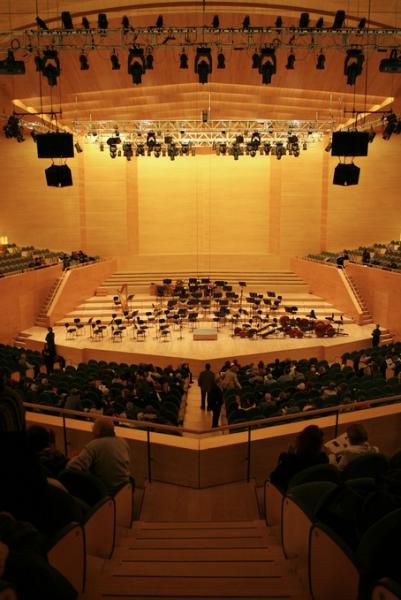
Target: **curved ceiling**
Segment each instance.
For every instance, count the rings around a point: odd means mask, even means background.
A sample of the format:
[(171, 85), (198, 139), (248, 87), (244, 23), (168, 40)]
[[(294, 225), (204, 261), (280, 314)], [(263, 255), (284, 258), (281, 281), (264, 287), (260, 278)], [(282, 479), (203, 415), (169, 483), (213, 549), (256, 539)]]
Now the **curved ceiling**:
[[(68, 125), (75, 120), (127, 120), (200, 119), (201, 111), (209, 108), (209, 119), (332, 119), (345, 121), (353, 107), (362, 110), (385, 104), (388, 98), (394, 97), (396, 108), (400, 95), (401, 76), (378, 72), (379, 61), (385, 56), (374, 48), (364, 51), (365, 61), (362, 74), (354, 86), (347, 85), (344, 73), (344, 48), (323, 48), (326, 59), (326, 70), (316, 70), (316, 61), (322, 45), (335, 45), (338, 41), (327, 37), (295, 36), (293, 51), (296, 57), (294, 70), (285, 69), (287, 57), (291, 50), (288, 44), (277, 48), (277, 70), (270, 85), (263, 85), (258, 70), (251, 68), (255, 44), (262, 46), (273, 41), (273, 37), (258, 35), (235, 37), (226, 46), (227, 36), (220, 40), (227, 64), (225, 69), (217, 69), (215, 64), (207, 84), (201, 86), (194, 71), (194, 52), (200, 40), (190, 37), (183, 45), (179, 34), (153, 50), (154, 70), (147, 70), (140, 85), (134, 85), (127, 71), (127, 50), (118, 48), (118, 43), (109, 34), (102, 39), (95, 38), (93, 48), (86, 51), (90, 69), (82, 72), (78, 59), (80, 40), (74, 37), (75, 50), (60, 50), (61, 72), (57, 87), (52, 87), (35, 71), (34, 52), (16, 50), (15, 57), (26, 62), (26, 74), (21, 76), (3, 76), (0, 81), (0, 91), (4, 113), (10, 112), (12, 105), (45, 111), (62, 110), (61, 122)], [(309, 12), (313, 24), (321, 15), (329, 27), (337, 8), (343, 8), (347, 14), (347, 25), (355, 27), (361, 18), (370, 16), (370, 26), (401, 27), (401, 0), (365, 0), (344, 2), (342, 6), (332, 0), (325, 0), (323, 12), (316, 1), (291, 1), (284, 4), (274, 2), (180, 1), (138, 2), (128, 5), (112, 0), (71, 0), (67, 3), (54, 0), (0, 0), (0, 31), (35, 28), (36, 4), (38, 13), (50, 29), (60, 27), (60, 15), (62, 10), (69, 10), (77, 27), (85, 15), (94, 24), (100, 11), (108, 14), (109, 30), (121, 28), (122, 15), (128, 16), (132, 25), (137, 28), (154, 26), (157, 15), (163, 14), (165, 28), (176, 28), (210, 26), (214, 15), (219, 14), (221, 27), (241, 27), (244, 16), (249, 15), (253, 27), (272, 27), (277, 16), (282, 16), (285, 27), (298, 26), (300, 12)], [(112, 72), (110, 60), (112, 48), (100, 49), (105, 44), (115, 44), (122, 68)], [(189, 57), (188, 70), (179, 69), (179, 57), (184, 47)], [(4, 35), (0, 40), (3, 51), (8, 47), (9, 39)], [(145, 45), (152, 45), (152, 30), (143, 39)], [(386, 39), (383, 49), (399, 40)], [(299, 49), (303, 43), (309, 48)], [(213, 50), (214, 61), (218, 50)]]

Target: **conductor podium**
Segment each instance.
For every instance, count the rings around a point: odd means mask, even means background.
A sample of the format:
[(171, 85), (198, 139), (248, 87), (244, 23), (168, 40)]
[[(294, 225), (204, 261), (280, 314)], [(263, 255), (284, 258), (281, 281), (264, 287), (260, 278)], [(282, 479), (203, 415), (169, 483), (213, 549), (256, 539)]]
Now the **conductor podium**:
[(217, 330), (213, 328), (198, 328), (200, 329), (196, 329), (193, 333), (193, 339), (194, 341), (205, 340), (217, 340)]

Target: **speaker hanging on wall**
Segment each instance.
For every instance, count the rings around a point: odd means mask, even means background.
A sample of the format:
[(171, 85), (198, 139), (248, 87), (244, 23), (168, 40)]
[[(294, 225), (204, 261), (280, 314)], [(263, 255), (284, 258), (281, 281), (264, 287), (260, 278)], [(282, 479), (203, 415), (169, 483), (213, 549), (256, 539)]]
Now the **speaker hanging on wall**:
[(69, 133), (61, 133), (59, 132), (55, 133), (38, 134), (36, 135), (37, 143), (37, 148), (38, 158), (67, 158), (74, 157), (73, 135)]
[(64, 187), (73, 185), (71, 172), (70, 168), (66, 165), (54, 165), (53, 163), (50, 167), (45, 170), (46, 180), (48, 186), (57, 187)]
[(369, 132), (348, 131), (346, 132), (333, 132), (332, 139), (331, 156), (346, 156), (348, 157), (363, 156), (368, 156)]
[(349, 186), (353, 185), (357, 185), (359, 181), (360, 168), (352, 163), (349, 164), (339, 163), (336, 167), (334, 172), (333, 183), (335, 185)]

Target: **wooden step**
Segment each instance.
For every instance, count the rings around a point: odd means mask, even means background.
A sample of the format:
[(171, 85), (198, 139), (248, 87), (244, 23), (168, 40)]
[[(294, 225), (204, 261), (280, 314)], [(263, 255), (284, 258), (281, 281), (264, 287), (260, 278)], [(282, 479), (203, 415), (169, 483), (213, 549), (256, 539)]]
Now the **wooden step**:
[[(185, 548), (172, 549), (160, 548), (131, 548), (122, 546), (116, 549), (113, 559), (137, 562), (148, 562), (152, 561), (161, 562), (211, 562), (218, 561), (223, 559), (223, 553), (221, 549), (213, 548), (192, 548), (191, 551)], [(280, 547), (258, 547), (256, 548), (224, 548), (224, 560), (232, 562), (276, 561), (283, 557)]]
[(284, 567), (276, 562), (270, 561), (238, 562), (223, 561), (209, 562), (155, 562), (150, 563), (146, 562), (131, 562), (122, 560), (120, 565), (113, 569), (113, 575), (120, 577), (175, 577), (179, 576), (190, 577), (229, 577), (233, 578), (246, 577), (280, 577), (284, 575), (285, 571)]
[(136, 538), (134, 542), (131, 538), (122, 538), (121, 545), (133, 550), (142, 549), (202, 549), (211, 550), (219, 548), (227, 549), (266, 548), (267, 544), (266, 540), (259, 535), (255, 535), (243, 536), (237, 533), (237, 537), (224, 538), (214, 537), (201, 538), (197, 537), (187, 538), (173, 538), (173, 536), (154, 539), (148, 539)]

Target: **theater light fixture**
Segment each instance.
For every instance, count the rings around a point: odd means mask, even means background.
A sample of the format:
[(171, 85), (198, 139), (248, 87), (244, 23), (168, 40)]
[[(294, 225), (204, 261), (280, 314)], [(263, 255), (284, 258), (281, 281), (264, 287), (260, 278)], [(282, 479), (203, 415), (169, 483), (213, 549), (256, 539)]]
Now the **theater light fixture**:
[(288, 70), (294, 70), (296, 58), (294, 53), (292, 52), (288, 55), (287, 59), (287, 63), (284, 67)]
[(43, 30), (47, 30), (49, 29), (47, 25), (44, 20), (37, 16), (35, 20), (39, 28)]
[(362, 30), (363, 29), (366, 27), (367, 20), (364, 16), (363, 18), (361, 18), (358, 24), (358, 29)]
[(216, 15), (213, 17), (212, 24), (212, 28), (217, 29), (219, 29), (220, 26), (219, 17), (220, 16)]
[(180, 63), (179, 68), (182, 69), (188, 69), (188, 55), (183, 51), (180, 56)]
[(275, 26), (277, 29), (281, 29), (283, 25), (283, 20), (281, 16), (276, 17)]
[(221, 52), (220, 52), (217, 57), (217, 68), (220, 69), (225, 69), (225, 57), (223, 53)]
[(277, 63), (274, 48), (262, 48), (261, 51), (259, 71), (262, 76), (262, 83), (266, 85), (271, 83), (272, 76), (276, 73), (277, 67)]
[(60, 74), (60, 62), (58, 56), (57, 50), (44, 50), (43, 55), (42, 62), (42, 66), (41, 70), (43, 75), (47, 78), (49, 86), (57, 86), (57, 79)]
[(24, 61), (18, 60), (15, 59), (13, 51), (9, 49), (7, 52), (7, 58), (0, 61), (0, 75), (14, 75), (25, 74), (25, 65)]
[(133, 156), (132, 142), (125, 142), (123, 145), (123, 155), (126, 157), (127, 161), (130, 161)]
[(344, 63), (344, 74), (347, 78), (347, 85), (355, 85), (357, 77), (361, 75), (364, 61), (364, 56), (361, 49), (348, 49), (346, 57)]
[(61, 14), (61, 20), (64, 28), (68, 30), (70, 30), (74, 29), (71, 13), (68, 11), (63, 11)]
[(89, 64), (87, 55), (86, 55), (83, 53), (81, 53), (79, 57), (80, 66), (80, 70), (89, 70)]
[(322, 51), (321, 51), (317, 58), (316, 67), (317, 70), (324, 70), (325, 68), (326, 57), (325, 56)]
[(156, 21), (156, 28), (161, 29), (163, 28), (164, 24), (163, 16), (161, 15), (159, 15)]
[(3, 128), (4, 133), (6, 138), (14, 138), (20, 143), (25, 141), (23, 133), (23, 129), (18, 118), (14, 115), (10, 115), (6, 124)]
[(121, 23), (123, 30), (124, 34), (128, 33), (130, 29), (130, 23), (128, 18), (125, 14), (122, 18), (122, 23)]
[(304, 12), (302, 13), (301, 13), (299, 21), (299, 27), (303, 29), (305, 29), (309, 27), (310, 23), (310, 18), (309, 13), (305, 12)]
[(110, 58), (112, 65), (112, 70), (120, 70), (121, 66), (119, 59), (114, 49), (113, 48), (113, 53)]
[(90, 25), (89, 21), (87, 17), (82, 17), (82, 25), (85, 30), (89, 30), (90, 29)]
[(132, 78), (132, 82), (137, 85), (142, 83), (142, 76), (145, 72), (145, 65), (144, 52), (143, 48), (138, 48), (134, 47), (129, 50), (128, 63), (128, 72)]
[(98, 29), (104, 32), (108, 29), (108, 21), (106, 13), (99, 13), (98, 16)]
[(204, 47), (199, 47), (196, 52), (194, 68), (196, 74), (197, 72), (199, 79), (199, 83), (203, 84), (208, 83), (208, 78), (212, 71), (212, 62), (211, 49)]
[(324, 25), (324, 21), (323, 17), (320, 17), (317, 21), (315, 27), (317, 29), (322, 29)]
[(256, 51), (252, 56), (252, 69), (259, 69), (261, 64), (261, 56)]
[(339, 29), (343, 28), (346, 16), (346, 14), (344, 10), (338, 10), (335, 15), (333, 25), (332, 24), (332, 29)]
[(152, 54), (150, 53), (149, 52), (146, 56), (145, 61), (145, 69), (148, 70), (153, 70), (154, 67), (153, 66), (154, 58)]
[(251, 23), (249, 15), (245, 16), (243, 21), (242, 26), (244, 30), (248, 30), (251, 26)]

